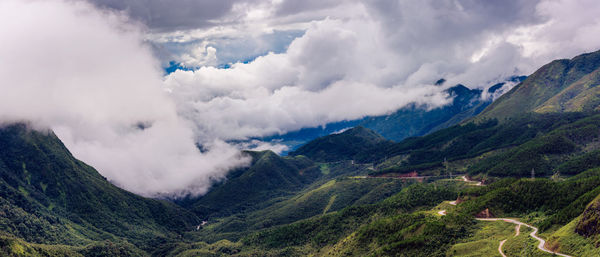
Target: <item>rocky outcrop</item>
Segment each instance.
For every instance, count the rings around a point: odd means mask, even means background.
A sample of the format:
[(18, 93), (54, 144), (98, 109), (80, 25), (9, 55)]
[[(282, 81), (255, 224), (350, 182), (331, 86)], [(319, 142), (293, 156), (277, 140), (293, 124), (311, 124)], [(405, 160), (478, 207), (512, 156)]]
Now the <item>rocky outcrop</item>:
[(576, 225), (575, 232), (582, 236), (589, 237), (594, 236), (600, 234), (600, 199), (596, 198), (593, 202), (589, 204), (583, 213), (580, 220)]
[(477, 219), (478, 218), (493, 218), (494, 216), (489, 210), (487, 207), (486, 209), (480, 212), (475, 215)]

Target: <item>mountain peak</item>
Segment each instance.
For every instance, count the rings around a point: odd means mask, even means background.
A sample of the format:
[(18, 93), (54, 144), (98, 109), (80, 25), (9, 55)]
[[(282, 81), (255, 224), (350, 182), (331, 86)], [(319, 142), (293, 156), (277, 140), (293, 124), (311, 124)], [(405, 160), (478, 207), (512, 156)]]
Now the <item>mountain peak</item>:
[(597, 96), (600, 91), (596, 86), (600, 83), (600, 76), (591, 75), (600, 68), (600, 50), (592, 53), (583, 54), (571, 59), (562, 59), (553, 61), (543, 66), (518, 85), (502, 96), (484, 110), (476, 119), (481, 120), (489, 118), (495, 118), (501, 120), (519, 115), (525, 112), (551, 112), (580, 111), (586, 109), (596, 109), (600, 104), (600, 100)]

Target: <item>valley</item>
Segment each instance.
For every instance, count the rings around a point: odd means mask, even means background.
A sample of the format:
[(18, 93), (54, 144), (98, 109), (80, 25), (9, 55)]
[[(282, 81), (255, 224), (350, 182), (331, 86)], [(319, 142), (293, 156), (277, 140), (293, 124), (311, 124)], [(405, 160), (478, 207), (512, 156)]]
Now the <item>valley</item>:
[(0, 254), (6, 256), (395, 256), (597, 256), (600, 234), (600, 104), (594, 92), (600, 67), (600, 51), (547, 64), (492, 103), (452, 124), (429, 124), (438, 128), (395, 141), (364, 126), (356, 126), (343, 132), (319, 137), (282, 156), (270, 151), (243, 151), (243, 155), (251, 160), (248, 166), (231, 170), (225, 179), (214, 184), (206, 194), (173, 199), (147, 199), (118, 188), (92, 168), (74, 157), (53, 132), (33, 130), (26, 122), (0, 127)]

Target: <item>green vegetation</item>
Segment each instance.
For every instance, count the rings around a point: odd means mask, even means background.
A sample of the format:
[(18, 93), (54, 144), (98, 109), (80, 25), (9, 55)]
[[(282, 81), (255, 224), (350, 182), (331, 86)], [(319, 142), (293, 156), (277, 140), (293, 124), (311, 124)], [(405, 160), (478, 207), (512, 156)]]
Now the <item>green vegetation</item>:
[[(462, 237), (471, 223), (469, 218), (454, 215), (441, 217), (427, 215), (416, 213), (410, 215), (411, 211), (422, 208), (429, 209), (442, 200), (454, 198), (455, 194), (447, 189), (430, 185), (415, 184), (403, 190), (399, 193), (383, 201), (373, 205), (353, 206), (334, 213), (301, 221), (287, 225), (259, 232), (244, 239), (245, 244), (264, 249), (281, 249), (291, 247), (301, 247), (305, 249), (320, 249), (335, 246), (333, 251), (342, 254), (360, 255), (389, 256), (401, 249), (424, 256), (430, 256), (441, 255), (445, 246), (455, 239)], [(348, 248), (336, 244), (343, 241), (350, 245), (357, 246)]]
[(288, 196), (299, 191), (315, 180), (321, 175), (321, 171), (315, 163), (303, 156), (291, 157), (281, 157), (270, 151), (261, 152), (245, 152), (252, 157), (252, 163), (250, 167), (241, 169), (231, 172), (223, 183), (214, 186), (208, 194), (196, 199), (184, 199), (178, 203), (192, 210), (204, 219), (219, 216), (225, 216), (241, 212), (261, 209), (273, 203), (270, 200), (280, 197)]
[(447, 252), (447, 256), (473, 256), (479, 256), (483, 257), (488, 256), (495, 256), (499, 255), (498, 248), (500, 241), (507, 239), (515, 235), (515, 225), (511, 223), (501, 222), (480, 222), (473, 228), (476, 232), (470, 237), (462, 239), (462, 241), (452, 246)]
[(520, 177), (529, 177), (533, 168), (537, 176), (550, 176), (558, 172), (563, 175), (573, 175), (594, 167), (599, 167), (597, 159), (597, 140), (600, 133), (600, 114), (566, 113), (562, 114), (535, 114), (523, 115), (502, 123), (492, 120), (479, 123), (469, 123), (444, 129), (421, 138), (411, 138), (389, 146), (368, 150), (354, 156), (359, 162), (372, 162), (376, 164), (376, 170), (370, 173), (376, 175), (417, 171), (424, 175), (445, 175), (449, 173), (468, 173), (473, 176), (481, 174), (497, 177), (513, 176)]
[(392, 142), (387, 140), (369, 129), (359, 126), (358, 126), (339, 134), (334, 134), (316, 139), (302, 146), (295, 151), (290, 153), (291, 156), (300, 155), (306, 156), (313, 160), (321, 162), (331, 162), (345, 160), (354, 160), (358, 154), (367, 150), (380, 148), (392, 145)]
[(521, 83), (495, 101), (476, 117), (475, 120), (497, 119), (503, 122), (508, 118), (514, 117), (526, 112), (554, 112), (595, 110), (600, 102), (597, 95), (595, 86), (598, 85), (598, 68), (600, 68), (600, 51), (578, 56), (570, 60), (556, 60), (542, 67)]
[(532, 229), (528, 227), (522, 226), (520, 230), (521, 230), (520, 235), (515, 237), (509, 237), (503, 246), (504, 253), (508, 256), (516, 256), (539, 257), (549, 257), (554, 255), (542, 251), (537, 248), (539, 241), (528, 235), (532, 232)]
[(51, 245), (28, 243), (20, 239), (15, 238), (11, 236), (4, 236), (0, 235), (0, 255), (4, 256), (19, 257), (38, 257), (69, 257), (73, 256), (80, 257), (93, 257), (97, 256), (99, 257), (142, 256), (146, 256), (147, 254), (128, 242), (113, 242), (107, 241), (95, 242), (86, 246)]
[(555, 232), (548, 236), (547, 244), (550, 249), (558, 250), (562, 253), (566, 253), (575, 256), (600, 256), (600, 248), (596, 247), (597, 245), (593, 238), (587, 238), (575, 233), (575, 229), (577, 224), (580, 220), (580, 218), (577, 218), (565, 225)]
[(582, 171), (590, 169), (596, 167), (600, 167), (600, 150), (596, 150), (573, 158), (561, 164), (557, 168), (557, 170), (564, 174), (576, 174)]
[[(284, 157), (269, 151), (244, 153), (252, 159), (250, 166), (232, 171), (204, 196), (178, 200), (174, 203), (140, 197), (113, 186), (92, 168), (74, 158), (52, 132), (35, 132), (20, 124), (0, 127), (0, 256), (359, 256), (496, 256), (498, 244), (505, 239), (504, 249), (508, 256), (550, 256), (536, 249), (537, 241), (528, 236), (528, 228), (523, 227), (520, 236), (513, 236), (515, 225), (503, 222), (477, 222), (473, 216), (484, 214), (499, 217), (514, 217), (538, 227), (552, 249), (579, 256), (596, 256), (600, 242), (600, 116), (596, 91), (600, 72), (600, 51), (546, 65), (471, 121), (439, 130), (479, 111), (486, 104), (478, 102), (469, 107), (458, 105), (447, 115), (434, 116), (436, 127), (407, 124), (421, 131), (437, 131), (426, 136), (411, 138), (395, 143), (361, 126), (317, 139)], [(480, 93), (455, 86), (456, 101), (465, 101)], [(420, 175), (448, 175), (445, 180), (435, 177), (411, 179), (393, 176), (417, 170)], [(458, 173), (483, 181), (486, 186), (474, 186), (455, 179)], [(449, 201), (455, 199), (460, 203), (452, 206)]]
[[(471, 89), (459, 84), (446, 90), (447, 94), (453, 97), (452, 102), (448, 105), (433, 109), (429, 109), (424, 106), (411, 105), (388, 115), (364, 118), (358, 125), (371, 129), (386, 138), (395, 141), (400, 141), (409, 137), (422, 136), (435, 131), (452, 126), (459, 123), (465, 119), (476, 115), (492, 102), (491, 100), (481, 99), (482, 91), (478, 89)], [(490, 88), (488, 93), (492, 93), (505, 83), (500, 83)], [(515, 77), (511, 79), (517, 82), (524, 80), (524, 77)]]
[(586, 207), (579, 219), (575, 228), (575, 232), (578, 234), (590, 238), (588, 237), (596, 236), (600, 234), (600, 196), (598, 196)]
[(600, 115), (596, 114), (574, 120), (561, 118), (555, 119), (556, 123), (551, 130), (532, 139), (510, 150), (498, 155), (492, 156), (474, 165), (469, 170), (470, 174), (486, 173), (493, 176), (528, 176), (533, 168), (538, 175), (548, 176), (559, 170), (560, 174), (573, 175), (595, 166), (593, 162), (582, 164), (581, 158), (590, 158), (584, 156), (589, 155), (584, 151), (589, 147), (594, 147), (600, 131)]
[[(49, 132), (38, 132), (30, 130), (22, 124), (0, 127), (0, 230), (31, 243), (60, 244), (79, 246), (87, 245), (96, 247), (85, 255), (91, 256), (91, 251), (103, 252), (102, 247), (93, 242), (103, 242), (107, 240), (112, 243), (101, 243), (105, 246), (112, 244), (127, 244), (131, 252), (151, 250), (152, 246), (158, 242), (172, 240), (180, 233), (190, 229), (199, 222), (193, 214), (169, 202), (146, 199), (115, 187), (93, 169), (73, 157), (56, 136)], [(29, 247), (18, 240), (14, 241), (7, 240), (31, 250), (33, 254), (43, 248)]]
[(215, 224), (198, 231), (204, 241), (212, 242), (222, 239), (237, 240), (241, 237), (258, 230), (285, 224), (331, 212), (335, 212), (347, 207), (378, 202), (400, 191), (407, 184), (397, 180), (388, 179), (387, 181), (368, 179), (347, 179), (341, 178), (327, 181), (323, 184), (315, 183), (314, 187), (310, 187), (305, 190), (285, 199), (271, 205), (260, 210), (240, 213), (225, 217), (211, 220)]
[(468, 201), (459, 204), (459, 211), (473, 215), (485, 209), (489, 209), (492, 214), (501, 217), (509, 217), (520, 216), (526, 213), (541, 212), (546, 214), (545, 218), (537, 223), (542, 231), (554, 225), (564, 225), (579, 215), (594, 196), (590, 198), (590, 192), (596, 192), (600, 186), (600, 178), (598, 171), (589, 171), (591, 176), (574, 177), (563, 181), (554, 181), (547, 179), (504, 179), (484, 187), (473, 187), (463, 190), (460, 197)]
[(596, 87), (600, 84), (600, 69), (596, 69), (575, 82), (550, 99), (540, 106), (536, 108), (535, 112), (555, 112), (568, 111), (572, 112), (577, 111), (590, 111), (597, 110), (600, 104), (600, 100), (598, 96), (600, 88)]

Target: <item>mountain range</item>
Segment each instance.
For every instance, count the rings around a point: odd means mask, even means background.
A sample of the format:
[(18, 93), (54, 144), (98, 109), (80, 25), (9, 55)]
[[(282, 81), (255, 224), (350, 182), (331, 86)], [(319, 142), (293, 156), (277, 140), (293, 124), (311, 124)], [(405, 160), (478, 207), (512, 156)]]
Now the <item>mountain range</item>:
[[(498, 83), (488, 88), (485, 96), (481, 89), (472, 89), (460, 84), (451, 87), (443, 91), (453, 100), (449, 104), (435, 108), (430, 108), (425, 105), (410, 104), (390, 114), (378, 116), (369, 116), (355, 120), (330, 123), (323, 126), (311, 128), (305, 128), (280, 135), (275, 135), (257, 139), (263, 141), (283, 144), (289, 147), (289, 151), (293, 151), (300, 146), (316, 138), (339, 132), (352, 127), (361, 126), (372, 130), (389, 140), (400, 141), (408, 137), (421, 136), (459, 123), (465, 119), (470, 118), (478, 114), (493, 101), (493, 95), (498, 95), (510, 85), (523, 81), (527, 76), (513, 76), (504, 82)], [(445, 79), (440, 79), (435, 84), (441, 87), (445, 83)]]
[[(53, 132), (32, 129), (27, 123), (4, 124), (0, 129), (0, 255), (5, 256), (492, 256), (499, 251), (510, 256), (552, 256), (537, 249), (538, 241), (529, 235), (534, 227), (545, 240), (544, 249), (576, 256), (598, 256), (600, 251), (600, 117), (597, 88), (600, 51), (549, 63), (523, 80), (495, 101), (481, 100), (482, 92), (461, 86), (450, 87), (448, 93), (455, 96), (451, 105), (438, 109), (428, 110), (413, 106), (385, 116), (367, 118), (352, 124), (351, 128), (310, 140), (285, 156), (268, 151), (244, 151), (252, 160), (249, 166), (230, 171), (225, 180), (214, 185), (206, 195), (168, 201), (141, 197), (112, 185), (93, 168), (76, 159)], [(519, 226), (520, 235), (515, 235), (515, 224), (488, 219), (510, 217), (531, 226)]]

